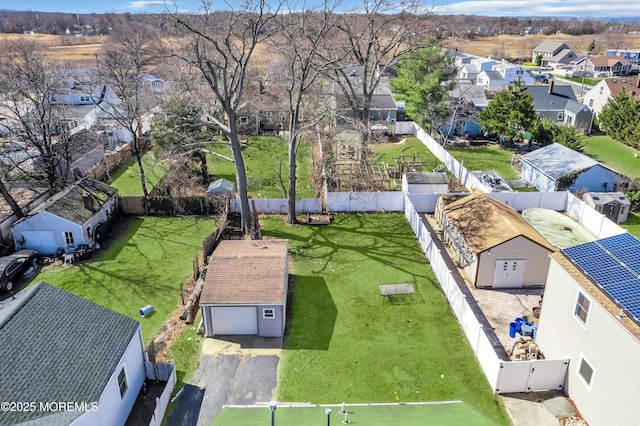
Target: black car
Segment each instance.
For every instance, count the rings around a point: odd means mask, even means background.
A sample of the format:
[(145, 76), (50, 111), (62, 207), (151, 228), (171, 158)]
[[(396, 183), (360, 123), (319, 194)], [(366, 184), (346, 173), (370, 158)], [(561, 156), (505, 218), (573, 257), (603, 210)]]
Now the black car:
[(27, 270), (32, 267), (35, 268), (38, 262), (38, 252), (34, 250), (21, 250), (8, 256), (0, 257), (0, 291), (12, 291), (14, 282), (22, 277)]

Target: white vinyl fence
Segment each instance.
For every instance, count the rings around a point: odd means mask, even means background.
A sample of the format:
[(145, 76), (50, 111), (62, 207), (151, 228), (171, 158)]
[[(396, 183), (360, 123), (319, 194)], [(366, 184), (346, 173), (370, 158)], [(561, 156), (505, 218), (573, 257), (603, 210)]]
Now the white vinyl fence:
[(589, 230), (599, 238), (604, 238), (621, 234), (627, 231), (616, 224), (572, 194), (567, 191), (566, 213)]
[(391, 192), (326, 192), (326, 211), (331, 212), (400, 212), (404, 211), (404, 207), (405, 197), (403, 192), (397, 191)]
[[(253, 198), (249, 200), (251, 209), (254, 205), (257, 213), (262, 214), (287, 214), (288, 202), (287, 198), (279, 198), (275, 199), (265, 198)], [(310, 213), (322, 213), (322, 200), (319, 198), (306, 198), (296, 202), (296, 212), (301, 214)], [(239, 199), (232, 199), (230, 202), (230, 211), (237, 213), (240, 212), (240, 206)]]
[(490, 384), (496, 393), (525, 392), (540, 390), (562, 389), (568, 364), (568, 360), (562, 359), (551, 360), (509, 361), (503, 360), (495, 350), (480, 321), (474, 312), (461, 289), (455, 281), (441, 253), (434, 243), (434, 237), (429, 232), (408, 195), (405, 204), (405, 214), (424, 252), (427, 257), (445, 295), (465, 334)]
[(163, 374), (167, 378), (156, 378), (159, 380), (166, 380), (167, 382), (165, 388), (160, 396), (155, 399), (156, 406), (152, 417), (148, 426), (161, 426), (169, 401), (177, 380), (175, 365), (173, 361), (169, 364), (154, 364), (157, 366), (168, 366), (165, 368), (161, 368)]

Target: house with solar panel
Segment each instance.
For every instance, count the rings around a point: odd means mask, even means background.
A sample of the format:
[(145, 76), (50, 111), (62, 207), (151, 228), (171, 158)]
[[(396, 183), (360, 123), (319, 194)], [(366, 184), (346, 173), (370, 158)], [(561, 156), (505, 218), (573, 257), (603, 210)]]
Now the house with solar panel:
[(3, 369), (0, 379), (0, 391), (3, 401), (34, 404), (27, 409), (12, 411), (0, 409), (0, 424), (99, 426), (124, 425), (145, 381), (145, 357), (140, 323), (123, 315), (51, 285), (42, 282), (20, 293), (15, 299), (3, 302), (0, 312), (0, 357)]
[(627, 180), (627, 178), (590, 157), (558, 143), (553, 143), (521, 156), (521, 177), (542, 192), (570, 190), (572, 192), (584, 191), (597, 192), (611, 192), (616, 190), (619, 185)]
[(442, 226), (444, 241), (450, 246), (455, 254), (455, 260), (464, 270), (472, 284), (480, 288), (524, 288), (528, 287), (539, 288), (544, 287), (547, 275), (549, 260), (549, 254), (555, 251), (554, 247), (525, 220), (514, 208), (483, 193), (478, 192), (459, 198), (459, 194), (439, 197), (435, 214)]
[(570, 357), (570, 362), (564, 388), (589, 424), (634, 425), (639, 422), (638, 407), (640, 385), (640, 240), (628, 233), (618, 235), (574, 246), (552, 254), (539, 322), (536, 342), (547, 358)]

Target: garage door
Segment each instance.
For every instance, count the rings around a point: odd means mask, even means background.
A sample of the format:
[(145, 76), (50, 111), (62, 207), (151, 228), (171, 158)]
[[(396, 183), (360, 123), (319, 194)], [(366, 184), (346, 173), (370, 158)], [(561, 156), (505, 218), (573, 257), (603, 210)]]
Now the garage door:
[(213, 307), (213, 326), (215, 335), (230, 335), (239, 334), (248, 335), (257, 334), (257, 311), (256, 307)]
[(26, 248), (35, 250), (42, 254), (54, 254), (58, 246), (56, 243), (55, 233), (52, 231), (21, 231), (25, 242)]

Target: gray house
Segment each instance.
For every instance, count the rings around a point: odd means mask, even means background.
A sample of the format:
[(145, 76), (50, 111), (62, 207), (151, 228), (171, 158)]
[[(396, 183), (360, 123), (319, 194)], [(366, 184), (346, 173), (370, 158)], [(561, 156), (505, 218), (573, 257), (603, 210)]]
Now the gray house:
[(541, 64), (542, 66), (548, 65), (569, 64), (576, 56), (572, 49), (565, 42), (557, 41), (544, 41), (534, 48), (532, 54), (532, 62), (536, 63), (536, 60), (539, 55), (542, 57)]
[[(145, 379), (144, 349), (140, 323), (123, 315), (46, 283), (42, 282), (18, 294), (15, 299), (3, 302), (0, 313), (0, 356), (3, 361), (3, 372), (0, 376), (0, 393), (5, 401), (35, 404), (34, 408), (16, 411), (0, 410), (0, 424), (99, 426), (121, 425), (125, 424)], [(73, 404), (70, 410), (65, 406), (67, 402)]]
[(204, 287), (200, 299), (206, 338), (221, 335), (257, 335), (263, 337), (279, 337), (284, 335), (286, 316), (286, 308), (288, 285), (288, 257), (287, 242), (283, 240), (227, 240), (220, 243), (214, 251), (209, 261)]
[(583, 195), (583, 201), (600, 213), (615, 223), (621, 223), (626, 221), (630, 210), (631, 204), (623, 192), (600, 193), (594, 192), (588, 192)]
[(54, 254), (59, 247), (72, 250), (82, 243), (92, 246), (96, 243), (102, 243), (109, 225), (117, 207), (117, 190), (105, 183), (87, 177), (78, 181), (72, 185), (49, 199), (13, 225), (12, 230), (16, 250), (23, 249), (33, 249), (43, 254)]
[(618, 184), (626, 178), (606, 167), (590, 157), (557, 143), (555, 143), (538, 149), (522, 156), (521, 161), (522, 169), (521, 174), (523, 179), (543, 192), (559, 190), (609, 192), (615, 191)]
[(558, 124), (562, 124), (574, 127), (583, 132), (590, 132), (593, 119), (593, 115), (590, 109), (585, 105), (577, 101), (575, 94), (571, 86), (567, 85), (555, 85), (552, 79), (547, 86), (527, 86), (526, 89), (534, 98), (534, 108), (540, 118), (546, 118)]

